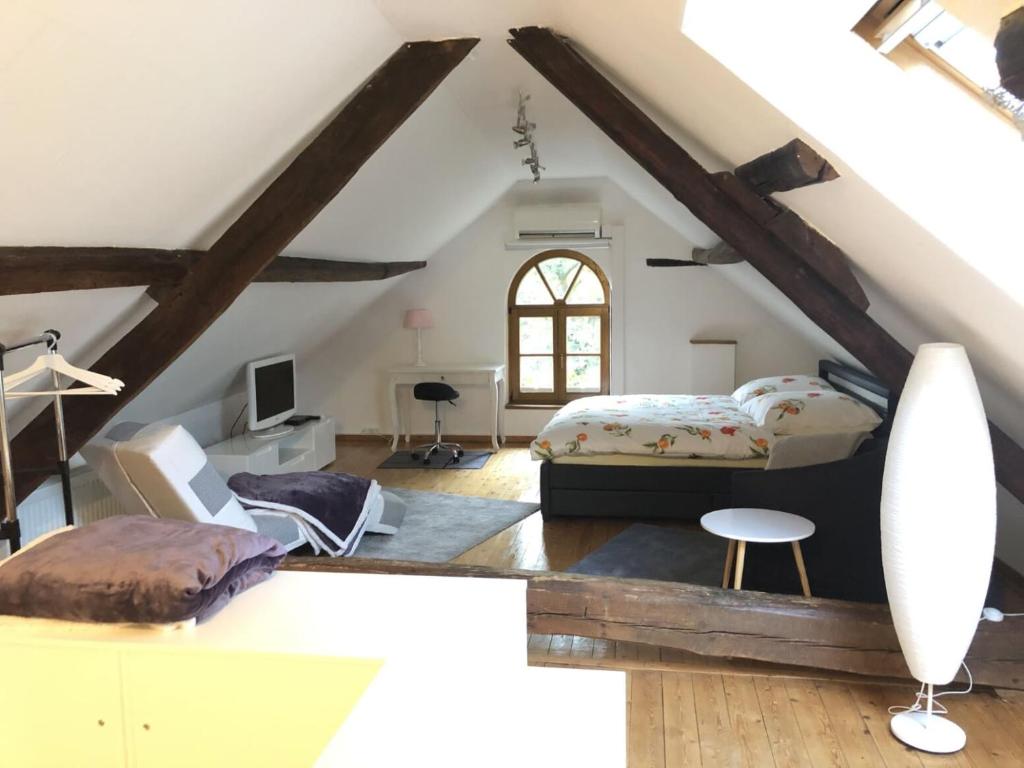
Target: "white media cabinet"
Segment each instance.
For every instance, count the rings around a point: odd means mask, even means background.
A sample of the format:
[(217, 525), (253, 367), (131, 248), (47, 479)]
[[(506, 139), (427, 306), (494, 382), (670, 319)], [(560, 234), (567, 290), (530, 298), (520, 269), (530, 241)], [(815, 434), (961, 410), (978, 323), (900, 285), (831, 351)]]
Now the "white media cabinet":
[(228, 439), (204, 449), (211, 463), (225, 479), (236, 473), (271, 474), (318, 470), (332, 463), (336, 459), (335, 426), (333, 418), (323, 417), (316, 421), (310, 421), (279, 437), (260, 439), (247, 434)]

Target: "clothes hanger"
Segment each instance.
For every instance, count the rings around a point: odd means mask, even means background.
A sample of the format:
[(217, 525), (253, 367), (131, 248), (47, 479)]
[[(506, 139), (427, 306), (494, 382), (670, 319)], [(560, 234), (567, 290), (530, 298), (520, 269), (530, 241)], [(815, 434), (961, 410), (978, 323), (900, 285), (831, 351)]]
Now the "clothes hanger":
[[(60, 354), (51, 352), (40, 356), (27, 368), (5, 377), (5, 385), (11, 398), (51, 395), (115, 395), (125, 386), (123, 381), (72, 365)], [(16, 392), (10, 390), (47, 371), (66, 376), (87, 386), (41, 392)]]

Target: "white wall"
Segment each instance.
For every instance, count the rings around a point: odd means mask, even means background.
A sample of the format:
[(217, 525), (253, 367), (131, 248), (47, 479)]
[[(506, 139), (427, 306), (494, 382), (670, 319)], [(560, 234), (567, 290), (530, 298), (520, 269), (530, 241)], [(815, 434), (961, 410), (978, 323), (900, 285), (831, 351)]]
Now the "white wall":
[[(761, 375), (814, 370), (819, 353), (712, 268), (652, 269), (644, 264), (646, 257), (685, 258), (692, 245), (608, 180), (560, 181), (547, 179), (538, 184), (515, 184), (494, 206), (430, 258), (427, 269), (404, 278), (320, 349), (318, 359), (307, 359), (302, 374), (303, 398), (336, 418), (340, 433), (353, 434), (370, 430), (391, 431), (385, 386), (387, 368), (411, 362), (415, 354), (413, 332), (400, 328), (404, 309), (420, 305), (433, 311), (435, 327), (424, 334), (424, 356), (431, 363), (482, 363), (506, 361), (507, 291), (516, 270), (533, 252), (505, 250), (513, 208), (518, 203), (600, 201), (616, 247), (589, 251), (612, 282), (612, 380), (614, 389), (630, 393), (686, 391), (689, 374), (690, 337), (737, 339), (737, 376), (741, 381)], [(446, 409), (445, 429), (452, 434), (485, 434), (487, 395), (465, 389), (457, 409)], [(506, 433), (533, 436), (551, 412), (507, 410)], [(431, 430), (432, 406), (415, 403), (413, 432), (424, 433)]]

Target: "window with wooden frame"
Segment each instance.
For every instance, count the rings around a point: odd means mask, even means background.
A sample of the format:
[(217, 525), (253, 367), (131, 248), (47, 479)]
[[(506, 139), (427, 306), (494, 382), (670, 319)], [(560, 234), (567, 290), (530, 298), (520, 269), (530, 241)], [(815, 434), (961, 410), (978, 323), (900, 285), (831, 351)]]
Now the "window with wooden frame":
[(521, 267), (511, 284), (508, 301), (509, 377), (512, 404), (560, 405), (579, 397), (609, 393), (610, 290), (607, 278), (595, 262), (582, 254), (569, 250), (549, 250), (534, 256)]

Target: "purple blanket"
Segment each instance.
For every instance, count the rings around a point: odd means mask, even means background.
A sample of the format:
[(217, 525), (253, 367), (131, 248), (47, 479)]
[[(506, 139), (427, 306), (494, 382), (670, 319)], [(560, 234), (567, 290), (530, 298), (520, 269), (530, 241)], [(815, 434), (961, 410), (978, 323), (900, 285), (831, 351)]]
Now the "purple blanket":
[(313, 518), (333, 535), (339, 547), (347, 550), (351, 534), (360, 532), (364, 523), (363, 510), (372, 481), (366, 478), (340, 473), (315, 471), (273, 475), (235, 474), (228, 481), (229, 487), (239, 496), (242, 503), (249, 506), (253, 501), (270, 508), (298, 510)]
[(238, 593), (269, 578), (285, 554), (284, 546), (264, 536), (230, 527), (124, 514), (54, 535), (0, 564), (0, 614), (96, 622), (172, 623), (193, 618), (204, 621), (226, 605)]

